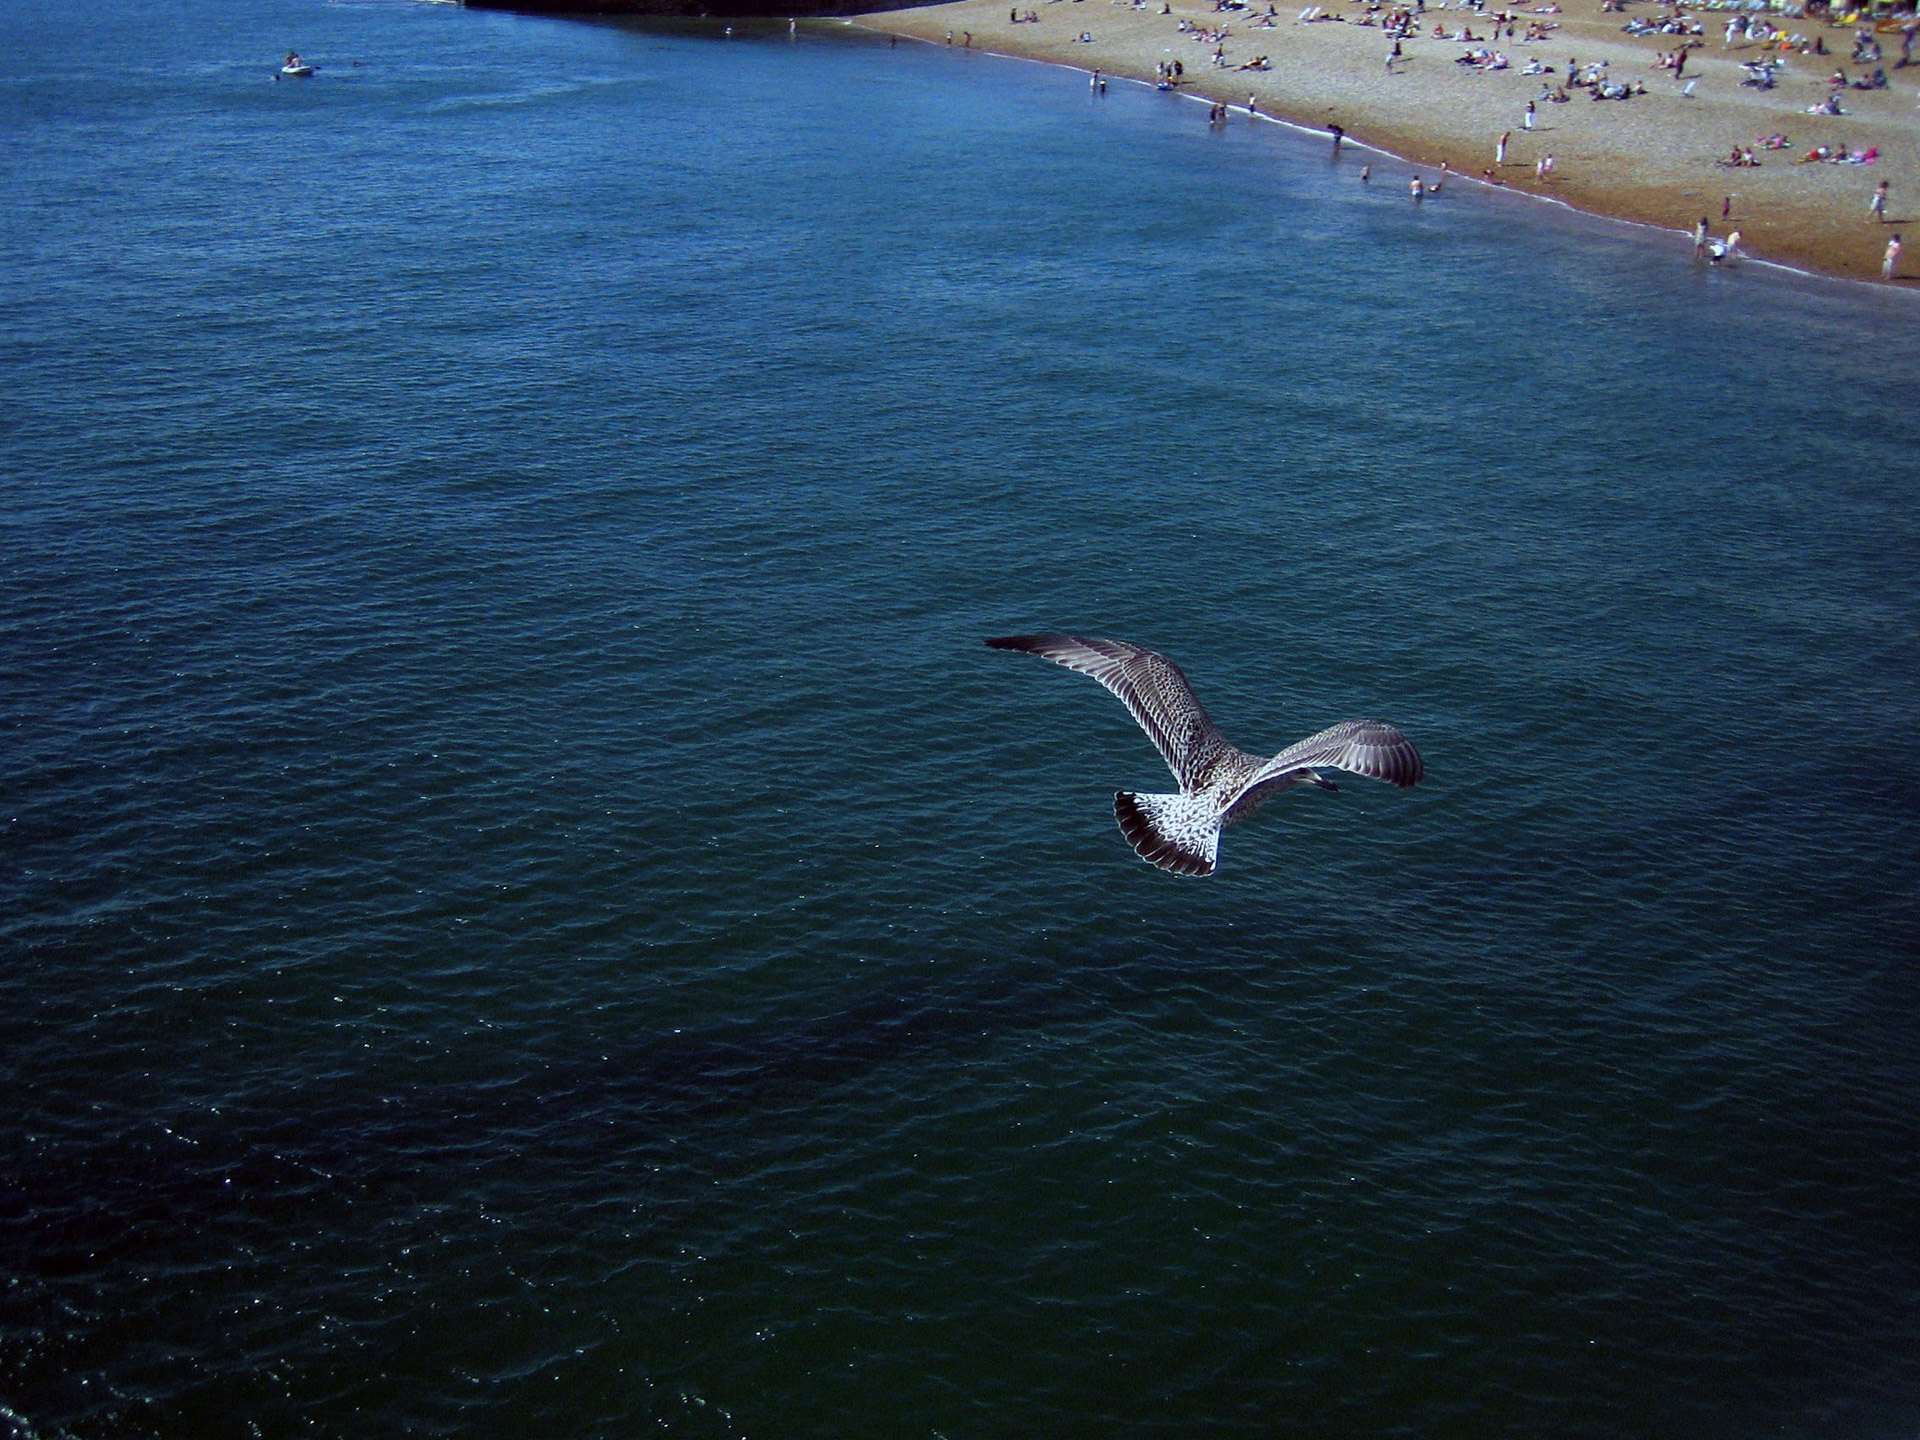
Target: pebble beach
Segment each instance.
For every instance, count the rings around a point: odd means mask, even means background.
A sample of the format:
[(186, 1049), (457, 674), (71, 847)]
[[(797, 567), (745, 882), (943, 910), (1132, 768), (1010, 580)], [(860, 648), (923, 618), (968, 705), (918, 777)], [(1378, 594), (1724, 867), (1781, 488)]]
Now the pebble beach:
[[(856, 23), (918, 40), (1029, 58), (1153, 85), (1178, 63), (1177, 93), (1226, 108), (1228, 125), (1268, 118), (1329, 131), (1387, 153), (1373, 164), (1369, 183), (1408, 186), (1416, 173), (1430, 184), (1444, 162), (1452, 184), (1491, 183), (1556, 199), (1578, 209), (1690, 234), (1703, 217), (1719, 238), (1738, 231), (1742, 255), (1832, 275), (1879, 281), (1888, 240), (1906, 225), (1920, 230), (1920, 66), (1902, 67), (1899, 26), (1847, 16), (1765, 16), (1779, 37), (1766, 40), (1728, 31), (1730, 12), (1583, 1), (1502, 12), (1515, 29), (1511, 40), (1491, 7), (1425, 7), (1392, 63), (1384, 9), (1352, 4), (1269, 12), (1264, 4), (1225, 9), (1192, 0), (1049, 0), (1036, 7), (980, 0), (947, 4), (861, 16)], [(1628, 99), (1594, 100), (1592, 88), (1566, 86), (1573, 62), (1583, 70), (1602, 62), (1607, 83), (1633, 91)], [(1919, 236), (1909, 236), (1896, 281), (1920, 282)], [(1854, 47), (1861, 33), (1872, 35), (1884, 58), (1855, 64)], [(1627, 33), (1679, 17), (1703, 33)], [(1509, 61), (1503, 69), (1459, 62), (1472, 51), (1498, 52)], [(1775, 66), (1771, 89), (1745, 83), (1760, 62)], [(1884, 220), (1868, 211), (1875, 187), (1890, 184)], [(1679, 79), (1661, 60), (1685, 46), (1688, 58)], [(1817, 150), (1833, 155), (1875, 155), (1870, 163), (1804, 158)], [(1888, 79), (1883, 89), (1854, 89), (1878, 68)], [(1837, 94), (1841, 114), (1809, 113)], [(1729, 165), (1736, 151), (1752, 151), (1753, 164)]]

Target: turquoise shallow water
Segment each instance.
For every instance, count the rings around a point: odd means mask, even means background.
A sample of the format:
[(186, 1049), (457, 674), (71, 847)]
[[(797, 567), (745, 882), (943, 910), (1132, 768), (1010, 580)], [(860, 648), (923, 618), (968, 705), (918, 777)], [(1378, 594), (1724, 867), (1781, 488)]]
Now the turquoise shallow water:
[[(1910, 1436), (1920, 1415), (1914, 930), (1920, 863), (1913, 306), (1907, 297), (1764, 272), (1699, 272), (1680, 241), (1461, 190), (1421, 209), (1276, 126), (1208, 132), (1194, 106), (1048, 69), (817, 29), (586, 26), (400, 4), (58, 4), (0, 12), (0, 676), (1, 1425), (23, 1436)], [(1288, 797), (1227, 838), (1217, 878), (1175, 881), (1136, 862), (1111, 822), (1111, 791), (1161, 785), (1152, 749), (1097, 686), (979, 640), (1038, 627), (1118, 635), (1169, 651), (1241, 744), (1273, 748), (1350, 714), (1388, 715), (1422, 745), (1428, 784)], [(291, 45), (322, 66), (310, 85), (268, 80)]]

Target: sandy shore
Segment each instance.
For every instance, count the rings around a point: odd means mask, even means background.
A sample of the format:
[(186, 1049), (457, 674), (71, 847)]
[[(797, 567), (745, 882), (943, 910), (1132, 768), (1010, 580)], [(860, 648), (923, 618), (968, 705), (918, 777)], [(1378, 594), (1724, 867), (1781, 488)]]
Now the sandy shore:
[[(1405, 185), (1415, 171), (1429, 177), (1443, 160), (1458, 173), (1553, 196), (1586, 210), (1687, 232), (1704, 215), (1719, 236), (1737, 228), (1745, 253), (1822, 272), (1877, 281), (1889, 235), (1903, 233), (1902, 280), (1920, 285), (1920, 51), (1912, 68), (1898, 68), (1900, 33), (1880, 33), (1888, 89), (1843, 91), (1841, 117), (1806, 113), (1827, 98), (1835, 69), (1860, 78), (1875, 67), (1850, 64), (1853, 30), (1816, 21), (1774, 18), (1790, 31), (1823, 38), (1830, 55), (1790, 54), (1771, 91), (1744, 87), (1741, 62), (1774, 53), (1744, 39), (1726, 44), (1724, 11), (1693, 11), (1707, 29), (1678, 83), (1655, 59), (1679, 44), (1674, 35), (1628, 36), (1621, 27), (1633, 16), (1661, 18), (1650, 3), (1603, 15), (1599, 0), (1563, 0), (1563, 13), (1512, 12), (1522, 35), (1528, 18), (1556, 25), (1546, 39), (1486, 41), (1512, 59), (1512, 69), (1485, 72), (1455, 63), (1470, 44), (1433, 37), (1436, 24), (1489, 36), (1493, 12), (1427, 7), (1390, 74), (1385, 61), (1393, 43), (1356, 3), (1326, 5), (1345, 21), (1302, 22), (1299, 0), (1265, 25), (1266, 0), (1240, 11), (1216, 12), (1211, 0), (1149, 0), (960, 0), (948, 4), (860, 16), (859, 25), (929, 41), (1043, 59), (1153, 83), (1161, 62), (1181, 62), (1183, 91), (1233, 106), (1230, 123), (1246, 123), (1249, 97), (1264, 114), (1323, 129), (1338, 123), (1350, 137), (1405, 159), (1374, 165), (1374, 182)], [(1646, 93), (1625, 101), (1594, 101), (1581, 89), (1568, 104), (1539, 103), (1533, 131), (1522, 128), (1526, 103), (1566, 78), (1569, 59), (1606, 62), (1613, 82), (1644, 82)], [(1881, 153), (1873, 165), (1798, 162), (1815, 145)], [(1199, 30), (1226, 28), (1224, 69), (1213, 64), (1214, 41), (1180, 28), (1182, 20)], [(1891, 182), (1886, 225), (1869, 215), (1869, 199), (1880, 180)], [(1735, 146), (1753, 147), (1760, 165), (1733, 169), (1719, 164)], [(1791, 137), (1791, 149), (1766, 151), (1755, 142), (1776, 133)], [(1496, 167), (1496, 141), (1511, 131), (1505, 163)], [(1521, 71), (1535, 59), (1555, 73), (1528, 77)], [(1261, 56), (1270, 57), (1270, 71), (1236, 68)], [(1552, 154), (1553, 173), (1541, 180), (1535, 162)], [(1038, 19), (1011, 23), (1012, 11)]]

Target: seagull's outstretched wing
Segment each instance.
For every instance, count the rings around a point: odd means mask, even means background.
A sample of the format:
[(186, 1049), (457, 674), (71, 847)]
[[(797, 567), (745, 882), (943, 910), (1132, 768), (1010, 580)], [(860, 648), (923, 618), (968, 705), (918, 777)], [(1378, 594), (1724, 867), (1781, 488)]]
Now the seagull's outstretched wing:
[(1379, 720), (1344, 721), (1285, 749), (1258, 769), (1240, 793), (1302, 767), (1328, 767), (1385, 781), (1400, 788), (1414, 787), (1424, 776), (1423, 760), (1410, 740), (1393, 725)]
[(1227, 745), (1223, 737), (1195, 696), (1178, 665), (1156, 652), (1120, 641), (1055, 634), (987, 638), (988, 647), (1020, 651), (1045, 658), (1096, 679), (1120, 699), (1163, 756), (1184, 791), (1194, 789), (1203, 764)]

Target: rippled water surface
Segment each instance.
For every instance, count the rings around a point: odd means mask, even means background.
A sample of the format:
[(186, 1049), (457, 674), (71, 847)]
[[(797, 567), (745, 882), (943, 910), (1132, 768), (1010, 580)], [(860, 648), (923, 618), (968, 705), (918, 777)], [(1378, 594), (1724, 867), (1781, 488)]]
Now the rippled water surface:
[[(602, 27), (389, 3), (51, 4), (0, 9), (0, 783), (0, 1430), (21, 1437), (459, 1436), (904, 1437), (1911, 1437), (1920, 1421), (1920, 1066), (1914, 961), (1920, 866), (1920, 624), (1912, 297), (1764, 272), (1701, 272), (1679, 240), (1462, 190), (1413, 210), (1399, 167), (1125, 86), (1097, 102), (1075, 74), (815, 27)], [(1289, 796), (1227, 838), (1216, 878), (1179, 881), (1138, 863), (1112, 824), (1110, 792), (1168, 778), (1121, 708), (1088, 681), (979, 641), (1043, 627), (1123, 636), (1173, 653), (1234, 739), (1268, 749), (1358, 713), (1395, 719), (1425, 751), (1428, 783)], [(310, 83), (270, 79), (292, 46), (322, 67)]]

